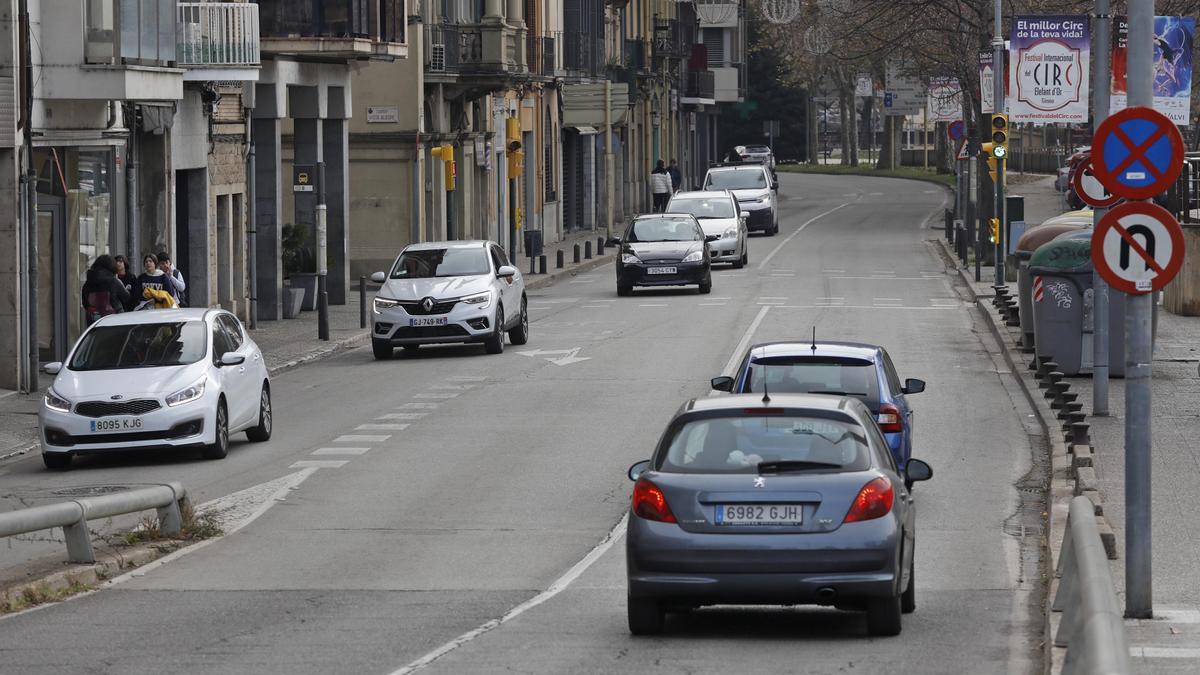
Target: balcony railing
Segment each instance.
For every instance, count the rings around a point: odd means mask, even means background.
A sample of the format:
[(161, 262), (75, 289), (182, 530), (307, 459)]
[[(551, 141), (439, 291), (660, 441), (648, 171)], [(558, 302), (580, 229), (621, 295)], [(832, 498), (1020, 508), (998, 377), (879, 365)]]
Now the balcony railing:
[(178, 6), (178, 64), (185, 67), (200, 68), (239, 68), (256, 67), (260, 65), (259, 21), (258, 5), (251, 3), (181, 2)]
[(86, 0), (85, 33), (85, 62), (91, 64), (137, 63), (141, 64), (168, 65), (176, 60), (176, 0)]
[(646, 68), (644, 44), (641, 40), (627, 40), (624, 41), (623, 60), (623, 64), (626, 69), (633, 71), (641, 71)]
[(451, 73), (468, 72), (479, 69), (482, 59), (482, 32), (480, 27), (475, 25), (435, 24), (427, 24), (426, 31), (429, 41), (426, 51), (426, 68), (431, 73)]
[[(542, 67), (541, 74), (548, 76), (554, 76), (557, 70), (556, 57), (556, 41), (554, 37), (542, 37), (541, 59)], [(532, 56), (530, 56), (530, 62), (534, 63)]]
[(386, 42), (404, 42), (405, 0), (259, 0), (262, 35), (266, 37), (299, 38), (364, 38)]
[(715, 95), (715, 75), (712, 71), (706, 70), (689, 72), (687, 80), (687, 88), (685, 96), (689, 98), (713, 99)]
[(577, 31), (562, 32), (563, 52), (563, 67), (570, 74), (577, 77), (598, 76), (601, 68), (600, 48), (601, 44), (595, 35)]

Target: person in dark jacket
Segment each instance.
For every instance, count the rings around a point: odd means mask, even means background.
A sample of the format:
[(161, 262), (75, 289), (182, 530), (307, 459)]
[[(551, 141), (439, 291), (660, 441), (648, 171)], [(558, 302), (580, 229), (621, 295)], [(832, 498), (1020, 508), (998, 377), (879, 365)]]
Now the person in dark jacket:
[(186, 282), (183, 274), (178, 268), (173, 266), (168, 253), (165, 250), (157, 254), (158, 267), (165, 274), (171, 277), (174, 284), (174, 289), (172, 295), (179, 307), (186, 307)]
[(130, 299), (127, 289), (117, 278), (117, 265), (110, 255), (100, 255), (87, 272), (81, 293), (81, 302), (86, 314), (87, 325), (90, 325), (104, 316), (125, 311), (125, 307)]
[(118, 255), (113, 257), (117, 267), (117, 279), (123, 284), (130, 296), (130, 300), (125, 305), (125, 311), (130, 311), (134, 309), (138, 303), (141, 295), (136, 276), (130, 268), (128, 260), (124, 255)]
[(667, 171), (671, 178), (673, 187), (673, 191), (677, 192), (682, 188), (683, 179), (681, 170), (676, 159), (671, 159)]
[(153, 305), (145, 296), (145, 290), (165, 291), (173, 297), (177, 295), (177, 290), (173, 278), (165, 273), (159, 268), (157, 255), (147, 254), (143, 259), (144, 272), (137, 278), (140, 295), (137, 299), (140, 303), (139, 308)]

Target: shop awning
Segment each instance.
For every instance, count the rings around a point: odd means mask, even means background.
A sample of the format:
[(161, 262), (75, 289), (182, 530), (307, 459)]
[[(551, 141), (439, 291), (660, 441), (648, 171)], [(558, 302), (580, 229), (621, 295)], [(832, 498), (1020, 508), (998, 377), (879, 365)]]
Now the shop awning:
[[(561, 95), (563, 119), (563, 125), (571, 127), (591, 127), (596, 129), (603, 128), (605, 123), (604, 107), (605, 95), (605, 84), (580, 84), (564, 85)], [(610, 111), (611, 123), (615, 125), (624, 123), (629, 104), (628, 83), (611, 83), (610, 97)]]
[(568, 125), (569, 128), (572, 128), (581, 135), (594, 135), (599, 133), (595, 127), (583, 125)]

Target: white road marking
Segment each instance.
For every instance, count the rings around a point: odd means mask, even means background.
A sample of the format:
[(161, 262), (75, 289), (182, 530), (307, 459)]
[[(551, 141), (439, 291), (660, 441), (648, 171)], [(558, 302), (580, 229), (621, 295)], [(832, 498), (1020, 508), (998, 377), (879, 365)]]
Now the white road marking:
[(376, 418), (382, 420), (419, 420), (430, 414), (426, 412), (421, 412), (419, 413), (390, 413), (382, 415)]
[(369, 451), (370, 447), (354, 447), (347, 446), (343, 447), (327, 447), (319, 448), (310, 454), (318, 456), (327, 455), (362, 455)]
[(396, 409), (414, 409), (433, 410), (438, 408), (440, 404), (432, 402), (411, 402), (403, 405)]
[(594, 283), (597, 279), (575, 279), (568, 282), (571, 284), (587, 284)]
[(915, 306), (893, 305), (849, 305), (832, 303), (830, 304), (798, 305), (772, 305), (771, 307), (778, 309), (813, 309), (835, 307), (842, 309), (855, 309), (870, 310), (899, 309), (908, 311), (929, 310), (952, 310), (958, 308), (947, 306)]
[(584, 309), (607, 309), (611, 307), (611, 305), (583, 305), (579, 308)]
[(732, 374), (740, 361), (752, 338), (754, 333), (762, 322), (766, 315), (773, 306), (762, 306), (755, 318), (751, 322), (735, 347), (731, 356), (721, 373), (728, 373)]
[(716, 302), (714, 303), (699, 303), (698, 307), (699, 306), (703, 307), (708, 306), (722, 306), (722, 307), (728, 304), (724, 302)]
[(649, 304), (639, 304), (639, 307), (667, 307), (670, 305), (663, 303), (653, 303)]
[(564, 590), (605, 554), (624, 533), (628, 518), (627, 513), (588, 554), (539, 594), (515, 607), (497, 619), (492, 619), (444, 644), (393, 672), (392, 675), (406, 675), (423, 668), (445, 655), (553, 598)]
[(384, 442), (391, 438), (391, 435), (343, 435), (335, 438), (333, 442), (338, 443), (363, 443)]
[(457, 391), (465, 391), (473, 389), (475, 385), (469, 384), (440, 384), (438, 385), (432, 385), (430, 388), (434, 390)]
[(817, 215), (800, 225), (797, 230), (783, 240), (761, 261), (758, 267), (759, 271), (765, 269), (772, 258), (788, 243), (808, 226), (814, 222), (845, 207), (851, 205), (848, 201), (834, 208)]
[(847, 270), (839, 269), (825, 269), (821, 271), (825, 274), (844, 274)]
[(918, 277), (903, 277), (889, 276), (882, 274), (878, 274), (873, 276), (833, 276), (828, 278), (836, 280), (864, 280), (887, 281), (923, 281), (940, 280), (940, 277), (928, 277), (924, 276)]
[(951, 307), (961, 305), (961, 301), (957, 299), (945, 298), (931, 298), (930, 302), (933, 306), (940, 307)]
[(442, 400), (451, 399), (460, 395), (456, 392), (448, 392), (446, 393), (419, 393), (414, 395), (413, 398), (424, 399), (437, 399)]
[(757, 299), (762, 300), (787, 300), (788, 298), (784, 296), (761, 296)]
[(289, 467), (294, 469), (313, 468), (340, 468), (349, 462), (349, 460), (303, 460), (296, 462)]
[(449, 381), (472, 382), (482, 382), (486, 380), (486, 376), (464, 376), (460, 375), (458, 376), (450, 376), (446, 378)]
[(401, 431), (407, 428), (410, 424), (402, 423), (368, 423), (366, 424), (361, 424), (355, 427), (355, 430), (360, 431)]

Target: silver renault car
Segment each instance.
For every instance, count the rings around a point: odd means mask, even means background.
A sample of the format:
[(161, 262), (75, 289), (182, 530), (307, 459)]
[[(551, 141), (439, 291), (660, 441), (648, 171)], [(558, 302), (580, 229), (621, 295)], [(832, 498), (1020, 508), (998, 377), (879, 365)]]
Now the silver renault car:
[(912, 484), (933, 477), (929, 465), (915, 458), (900, 472), (869, 409), (855, 398), (814, 394), (740, 395), (690, 400), (672, 418), (651, 458), (633, 465), (628, 475), (635, 482), (627, 531), (628, 625), (633, 635), (660, 633), (666, 613), (687, 611), (706, 605), (774, 605), (813, 604), (866, 612), (868, 631), (874, 635), (899, 635), (902, 613), (915, 611), (914, 557), (916, 526)]
[(488, 353), (502, 353), (506, 334), (515, 346), (528, 342), (529, 327), (525, 289), (522, 275), (496, 243), (488, 241), (444, 241), (413, 244), (403, 250), (388, 273), (377, 272), (371, 277), (374, 282), (384, 284), (373, 301), (372, 324), (372, 346), (375, 359), (390, 359), (397, 345), (408, 351), (416, 351), (421, 344), (482, 342)]

